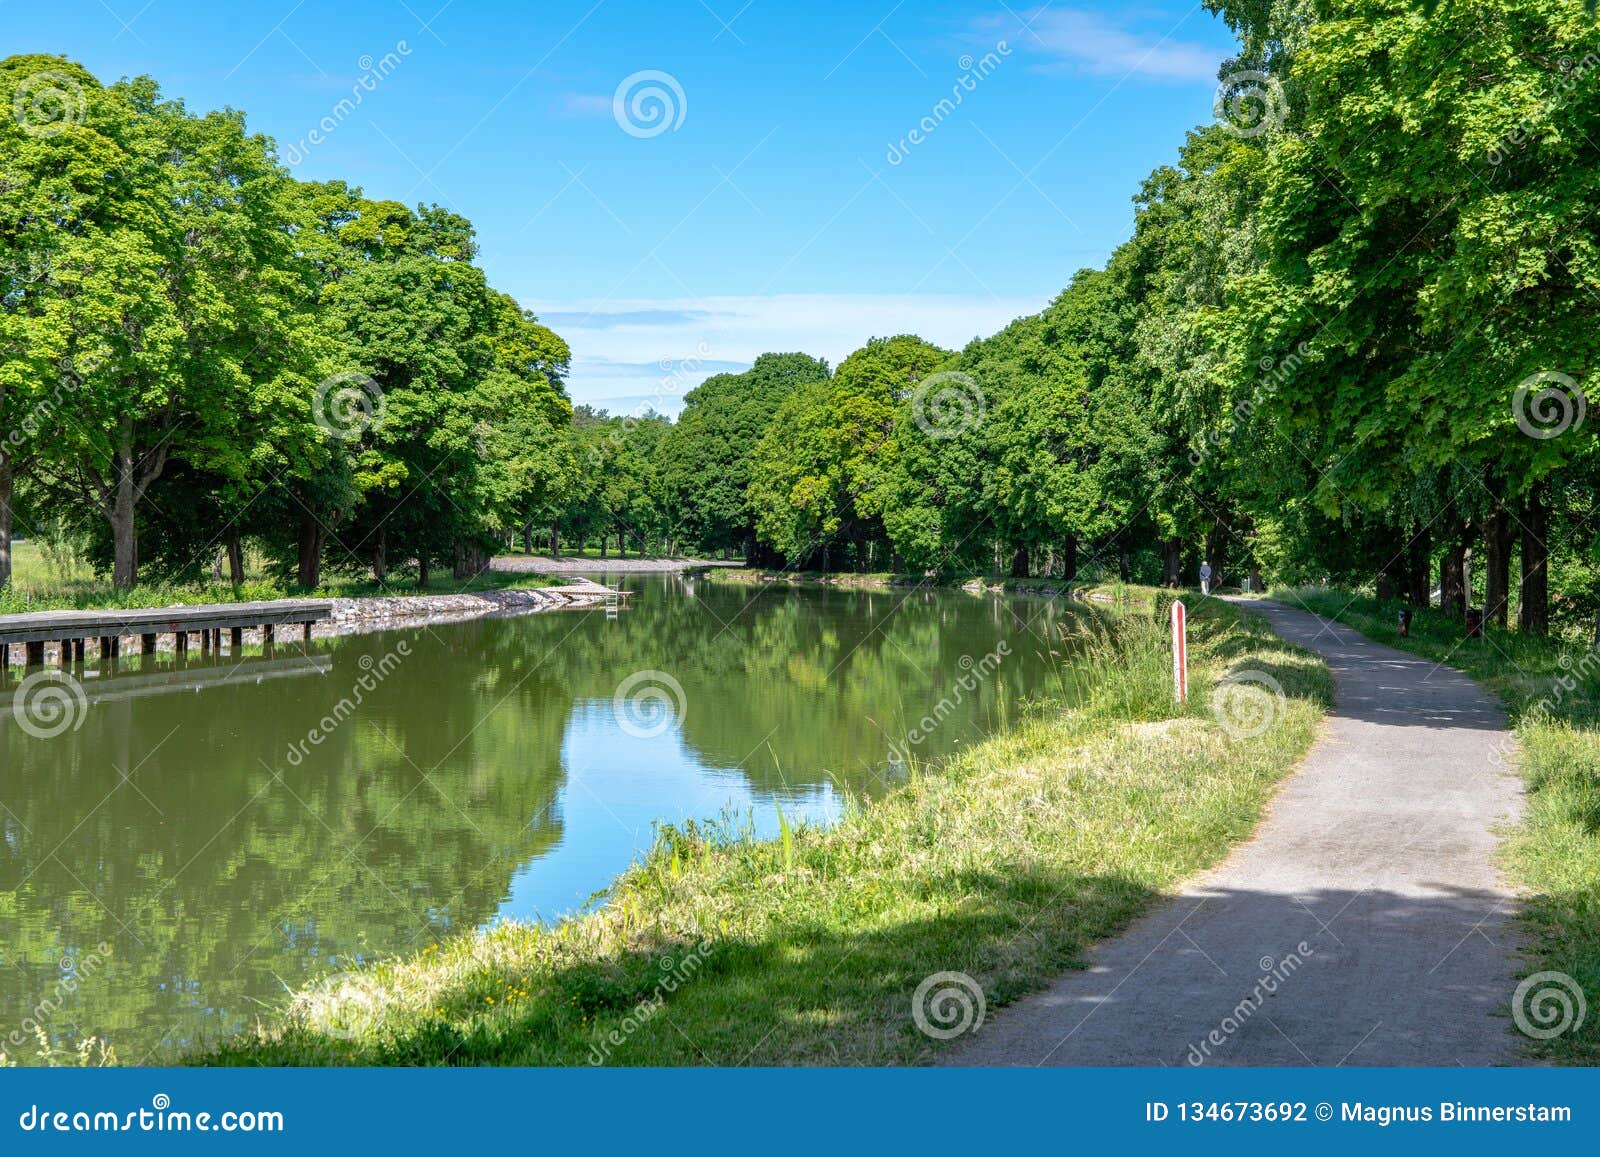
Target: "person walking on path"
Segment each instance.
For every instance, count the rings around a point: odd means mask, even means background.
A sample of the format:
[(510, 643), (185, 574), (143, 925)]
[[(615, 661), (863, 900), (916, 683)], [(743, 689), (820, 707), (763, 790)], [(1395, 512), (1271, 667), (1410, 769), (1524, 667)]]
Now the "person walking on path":
[(1203, 596), (1209, 596), (1210, 592), (1210, 585), (1213, 572), (1211, 567), (1208, 561), (1203, 561), (1199, 570), (1200, 583)]

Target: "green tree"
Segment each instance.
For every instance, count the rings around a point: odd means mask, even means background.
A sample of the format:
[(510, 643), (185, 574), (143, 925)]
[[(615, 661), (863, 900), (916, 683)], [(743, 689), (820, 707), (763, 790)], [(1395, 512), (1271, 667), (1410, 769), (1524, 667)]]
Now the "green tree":
[(827, 362), (798, 353), (760, 355), (748, 372), (714, 375), (685, 396), (685, 406), (669, 435), (662, 440), (657, 467), (661, 481), (663, 504), (678, 538), (697, 549), (710, 552), (728, 550), (753, 558), (756, 553), (756, 517), (749, 500), (752, 454), (781, 405), (801, 387), (830, 379)]

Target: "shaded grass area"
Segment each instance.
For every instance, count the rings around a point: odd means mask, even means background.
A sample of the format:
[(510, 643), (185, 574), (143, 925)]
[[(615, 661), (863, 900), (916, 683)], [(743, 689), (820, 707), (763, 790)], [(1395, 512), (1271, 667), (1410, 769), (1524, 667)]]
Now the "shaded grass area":
[(1528, 1041), (1530, 1052), (1561, 1064), (1600, 1065), (1600, 1017), (1595, 1014), (1600, 997), (1600, 655), (1578, 641), (1524, 635), (1490, 625), (1483, 640), (1466, 640), (1462, 622), (1433, 609), (1416, 609), (1410, 638), (1398, 638), (1397, 616), (1402, 604), (1324, 587), (1272, 592), (1273, 599), (1333, 618), (1378, 641), (1457, 668), (1492, 689), (1503, 702), (1516, 728), (1528, 801), (1523, 822), (1506, 840), (1503, 863), (1510, 877), (1528, 896), (1521, 920), (1531, 936), (1532, 957), (1524, 972), (1552, 970), (1571, 976), (1589, 997), (1590, 1011), (1582, 1026), (1546, 1041)]
[[(1121, 930), (1157, 897), (1218, 858), (1251, 831), (1279, 779), (1309, 747), (1330, 695), (1330, 678), (1318, 659), (1273, 637), (1259, 618), (1213, 602), (1193, 616), (1191, 704), (1181, 710), (1171, 700), (1169, 650), (1144, 593), (1114, 613), (1086, 612), (1060, 643), (1069, 659), (1052, 702), (1036, 704), (1013, 729), (937, 767), (914, 769), (908, 784), (876, 803), (853, 807), (830, 829), (784, 826), (780, 839), (760, 840), (732, 820), (662, 828), (653, 850), (615, 882), (603, 907), (548, 927), (506, 922), (300, 991), (277, 1020), (192, 1058), (210, 1064), (885, 1064), (925, 1062), (937, 1045), (913, 1023), (913, 992), (931, 973), (964, 972), (980, 985), (992, 1010), (1082, 963), (1084, 948)], [(1287, 694), (1266, 706), (1271, 725), (1253, 739), (1229, 734), (1210, 717), (1208, 694), (1217, 681), (1245, 668), (1271, 669)]]
[(1092, 583), (1044, 577), (1019, 578), (997, 575), (976, 576), (968, 572), (953, 572), (932, 575), (888, 572), (852, 572), (787, 570), (744, 567), (720, 567), (708, 572), (713, 580), (750, 584), (811, 585), (881, 588), (894, 586), (971, 587), (992, 591), (1046, 591), (1054, 593), (1088, 589)]
[(547, 587), (569, 581), (560, 576), (487, 571), (468, 580), (454, 580), (447, 571), (434, 577), (427, 588), (417, 588), (413, 572), (398, 570), (383, 584), (359, 577), (333, 577), (311, 591), (259, 575), (237, 586), (227, 582), (142, 584), (121, 592), (74, 557), (52, 557), (33, 542), (22, 542), (14, 547), (12, 583), (0, 591), (0, 614), (63, 609), (137, 609), (181, 605), (206, 605), (290, 598), (357, 598), (469, 593), (477, 591)]

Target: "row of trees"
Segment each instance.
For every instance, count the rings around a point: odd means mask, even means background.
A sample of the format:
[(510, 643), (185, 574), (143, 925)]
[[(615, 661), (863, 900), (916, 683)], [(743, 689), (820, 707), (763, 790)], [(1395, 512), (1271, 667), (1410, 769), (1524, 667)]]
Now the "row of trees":
[(1600, 33), (1583, 0), (1211, 1), (1240, 37), (1214, 124), (1199, 129), (1137, 192), (1135, 232), (1102, 269), (1082, 271), (1046, 309), (955, 352), (908, 335), (871, 341), (834, 369), (804, 354), (770, 354), (692, 390), (678, 421), (571, 410), (562, 387), (568, 352), (559, 338), (482, 282), (468, 223), (445, 211), (369, 201), (344, 185), (293, 182), (233, 113), (193, 117), (140, 80), (105, 88), (65, 60), (31, 57), (5, 63), (0, 98), (47, 70), (81, 86), (83, 114), (56, 134), (3, 127), (0, 430), (24, 429), (43, 403), (52, 420), (6, 450), (0, 512), (70, 497), (101, 514), (100, 547), (119, 583), (133, 580), (135, 560), (192, 566), (208, 545), (252, 536), (310, 586), (322, 560), (383, 575), (392, 560), (450, 561), (469, 570), (519, 531), (529, 549), (579, 540), (638, 550), (718, 551), (798, 567), (1078, 574), (1083, 566), (1148, 582), (1189, 579), (1203, 557), (1226, 576), (1352, 581), (1459, 610), (1480, 601), (1492, 618), (1542, 632), (1555, 613), (1595, 609), (1594, 450), (1582, 389), (1600, 332), (1590, 321), (1600, 280)]
[(324, 560), (384, 577), (393, 560), (415, 560), (425, 584), (430, 563), (477, 566), (504, 526), (546, 517), (578, 471), (563, 380), (570, 356), (564, 342), (483, 278), (470, 223), (449, 212), (368, 199), (342, 182), (296, 182), (278, 163), (271, 140), (249, 133), (237, 112), (191, 113), (144, 78), (106, 86), (63, 57), (26, 56), (0, 62), (0, 164), (0, 583), (9, 578), (11, 534), (64, 518), (122, 588), (145, 572), (184, 577), (210, 566), (219, 546), (239, 579), (245, 538), (257, 541), (300, 585), (316, 587)]
[[(717, 471), (697, 499), (731, 546), (744, 538), (801, 566), (989, 569), (1004, 560), (1014, 573), (1076, 574), (1081, 560), (1146, 581), (1190, 579), (1203, 556), (1226, 574), (1360, 582), (1457, 611), (1473, 600), (1503, 624), (1515, 605), (1524, 630), (1545, 631), (1555, 610), (1587, 614), (1600, 605), (1594, 573), (1596, 440), (1585, 424), (1584, 384), (1600, 338), (1592, 317), (1600, 295), (1600, 33), (1583, 0), (1347, 0), (1338, 4), (1213, 0), (1242, 41), (1225, 79), (1218, 123), (1191, 132), (1175, 163), (1152, 172), (1136, 198), (1136, 230), (1102, 270), (1081, 272), (1047, 309), (953, 355), (911, 336), (871, 342), (828, 375), (785, 357), (809, 382), (765, 374), (711, 383), (691, 395), (677, 434), (749, 452), (718, 460), (706, 446), (691, 460)], [(768, 417), (758, 436), (738, 423), (746, 405)]]

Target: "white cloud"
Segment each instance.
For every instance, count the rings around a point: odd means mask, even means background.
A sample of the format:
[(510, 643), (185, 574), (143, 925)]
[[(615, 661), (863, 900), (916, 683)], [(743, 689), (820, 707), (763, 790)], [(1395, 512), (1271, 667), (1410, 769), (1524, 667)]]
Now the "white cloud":
[(661, 413), (677, 414), (684, 394), (712, 374), (746, 368), (763, 352), (804, 352), (837, 364), (870, 338), (912, 333), (954, 350), (975, 338), (992, 334), (1019, 316), (1041, 310), (1049, 299), (923, 294), (785, 294), (761, 296), (671, 300), (614, 300), (602, 302), (524, 302), (571, 345), (574, 357), (569, 387), (573, 400), (625, 413), (649, 405)]
[(576, 117), (610, 117), (613, 111), (613, 99), (610, 95), (570, 92), (561, 95), (557, 104), (558, 111), (564, 115)]
[[(1071, 9), (1049, 9), (1023, 18), (1032, 19), (1031, 32), (1014, 33), (1011, 42), (1038, 55), (1053, 57), (1057, 64), (1093, 74), (1121, 77), (1136, 75), (1162, 80), (1215, 82), (1225, 52), (1202, 44), (1175, 39), (1175, 30), (1163, 22), (1159, 29), (1137, 28), (1096, 12)], [(998, 18), (985, 24), (999, 30), (1006, 26)]]

